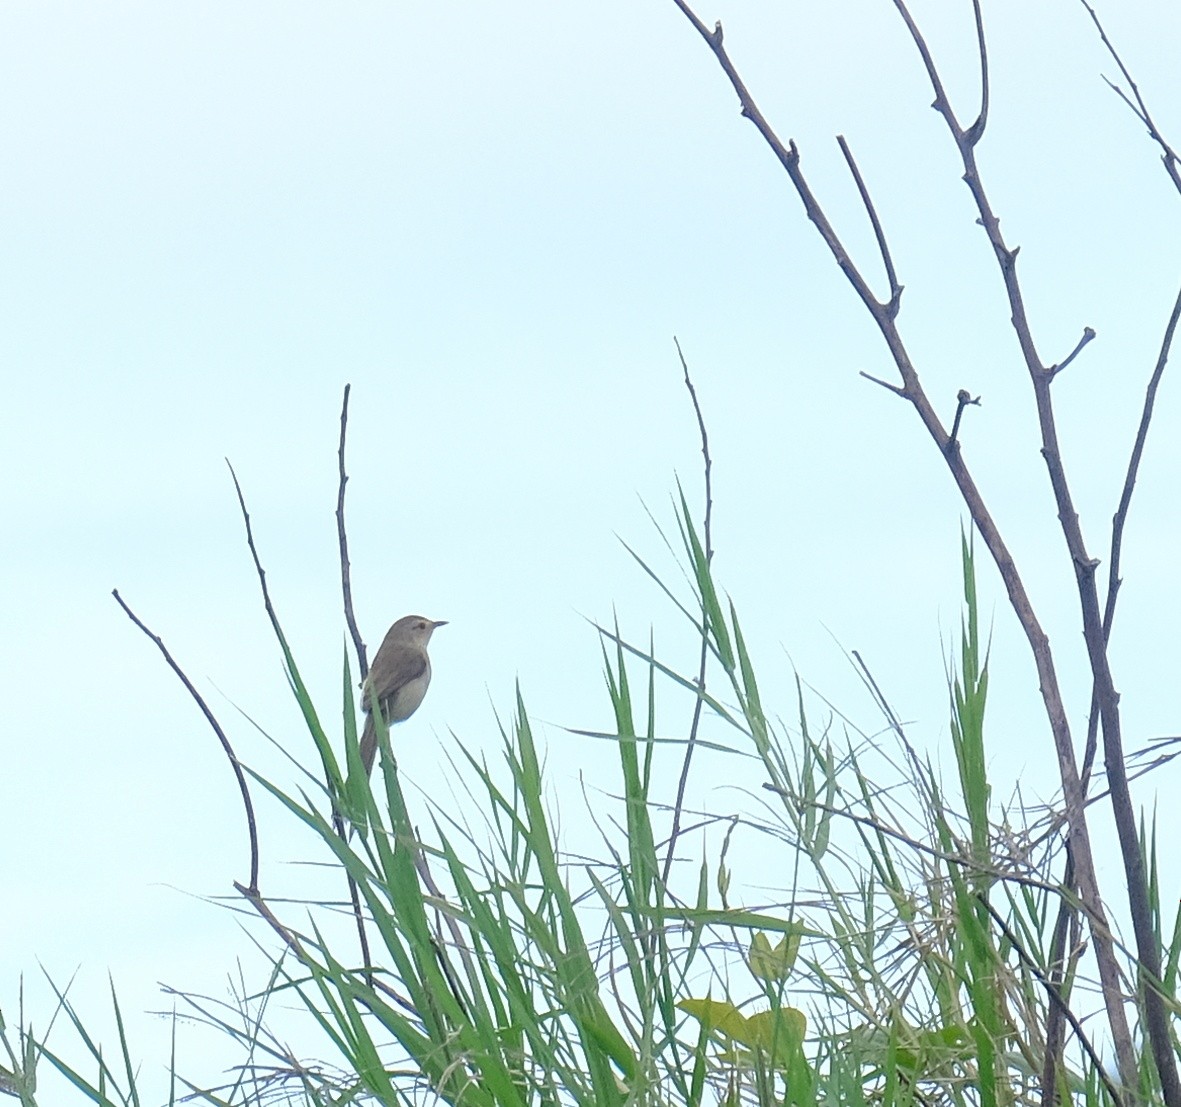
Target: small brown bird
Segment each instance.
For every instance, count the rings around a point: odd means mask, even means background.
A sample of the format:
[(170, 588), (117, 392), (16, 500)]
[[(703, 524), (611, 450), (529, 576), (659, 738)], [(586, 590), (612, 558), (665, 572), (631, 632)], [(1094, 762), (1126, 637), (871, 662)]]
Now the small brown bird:
[(421, 704), (430, 682), (431, 668), (427, 647), (434, 630), (444, 625), (447, 621), (433, 621), (420, 616), (411, 615), (400, 619), (392, 625), (376, 654), (372, 665), (362, 686), (362, 706), (366, 719), (360, 745), (361, 758), (367, 776), (371, 773), (377, 749), (377, 738), (374, 720), (371, 713), (374, 695), (388, 726), (408, 719)]

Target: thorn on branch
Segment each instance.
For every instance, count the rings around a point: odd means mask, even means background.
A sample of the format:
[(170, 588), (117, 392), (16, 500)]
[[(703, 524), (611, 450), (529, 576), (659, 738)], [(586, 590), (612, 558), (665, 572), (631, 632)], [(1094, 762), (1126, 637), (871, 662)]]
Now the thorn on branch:
[(964, 409), (968, 405), (980, 406), (981, 400), (979, 396), (973, 398), (966, 389), (961, 389), (957, 394), (957, 408), (948, 441), (945, 448), (945, 452), (950, 452), (957, 448), (957, 437)]
[(1085, 346), (1097, 336), (1093, 328), (1086, 326), (1080, 339), (1070, 354), (1061, 362), (1049, 367), (1046, 371), (1049, 379), (1053, 379), (1056, 375), (1067, 367), (1080, 353)]

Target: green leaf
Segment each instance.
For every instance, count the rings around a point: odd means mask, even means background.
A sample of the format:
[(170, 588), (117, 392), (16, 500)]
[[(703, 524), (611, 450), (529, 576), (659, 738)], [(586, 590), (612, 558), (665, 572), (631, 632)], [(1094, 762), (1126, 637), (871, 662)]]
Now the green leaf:
[(773, 948), (765, 932), (761, 931), (755, 934), (748, 951), (748, 964), (753, 974), (758, 978), (770, 983), (782, 983), (790, 974), (797, 957), (802, 936), (801, 932), (783, 934), (779, 942)]
[(747, 1033), (747, 1020), (733, 1004), (724, 1000), (715, 1000), (711, 998), (699, 999), (688, 998), (677, 1002), (678, 1008), (697, 1019), (704, 1025), (710, 1029), (716, 1030), (736, 1040), (745, 1041)]

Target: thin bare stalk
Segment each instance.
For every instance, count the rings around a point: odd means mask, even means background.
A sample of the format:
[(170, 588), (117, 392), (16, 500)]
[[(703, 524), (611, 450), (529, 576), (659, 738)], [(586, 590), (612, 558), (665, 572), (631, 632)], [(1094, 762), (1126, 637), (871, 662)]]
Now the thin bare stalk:
[(367, 675), (368, 669), (366, 646), (360, 633), (354, 613), (347, 534), (345, 522), (345, 492), (348, 479), (345, 464), (345, 454), (348, 414), (348, 407), (351, 385), (345, 384), (342, 402), (338, 451), (338, 488), (336, 514), (344, 614), (357, 657), (359, 675), (362, 682)]
[[(661, 881), (667, 888), (677, 841), (680, 835), (683, 806), (693, 755), (697, 742), (704, 704), (705, 683), (709, 650), (708, 620), (703, 609), (702, 620), (702, 639), (697, 678), (698, 695), (696, 699), (673, 808), (671, 829), (661, 872)], [(674, 338), (684, 375), (684, 381), (692, 402), (697, 420), (703, 457), (705, 503), (703, 533), (704, 552), (707, 564), (712, 560), (712, 465), (707, 432), (701, 407), (679, 341)]]
[(259, 873), (259, 845), (256, 821), (251, 797), (243, 769), (225, 732), (206, 702), (164, 643), (161, 637), (153, 632), (134, 612), (115, 588), (111, 594), (128, 617), (156, 646), (168, 665), (183, 685), (215, 733), (230, 763), (240, 790), (247, 823), (250, 851), (250, 877), (247, 891), (257, 894)]
[[(351, 385), (346, 383), (343, 393), (338, 450), (338, 486), (336, 516), (341, 575), (343, 605), (346, 622), (356, 651), (360, 678), (363, 682), (368, 671), (366, 646), (360, 633), (354, 614), (345, 512), (345, 495), (348, 478), (345, 465), (348, 416), (348, 407)], [(356, 880), (351, 874), (347, 874), (348, 889), (363, 962), (368, 968), (372, 963), (359, 890)], [(345, 821), (334, 806), (333, 820), (336, 833), (344, 840), (346, 835)], [(371, 986), (374, 982), (373, 973), (369, 972), (366, 980)]]

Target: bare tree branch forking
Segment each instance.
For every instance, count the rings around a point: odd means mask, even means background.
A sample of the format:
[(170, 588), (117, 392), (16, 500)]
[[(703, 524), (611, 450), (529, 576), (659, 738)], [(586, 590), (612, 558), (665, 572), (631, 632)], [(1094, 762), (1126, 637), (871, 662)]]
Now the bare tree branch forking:
[[(673, 0), (708, 45), (739, 98), (744, 116), (752, 121), (789, 176), (811, 220), (881, 332), (901, 377), (901, 386), (861, 374), (910, 401), (945, 460), (998, 571), (1031, 649), (1058, 762), (1079, 896), (1089, 919), (1102, 993), (1121, 1080), (1130, 1091), (1139, 1085), (1139, 1064), (1126, 1011), (1120, 970), (1098, 883), (1086, 815), (1085, 796), (1049, 638), (1040, 623), (1013, 558), (958, 448), (958, 423), (948, 435), (929, 401), (891, 312), (894, 302), (883, 305), (874, 297), (809, 186), (794, 142), (784, 145), (763, 116), (725, 49), (717, 29), (712, 35), (683, 0)], [(975, 150), (988, 121), (988, 60), (979, 0), (973, 2), (981, 70), (981, 110), (967, 131), (958, 122), (929, 47), (903, 0), (893, 0), (923, 63), (934, 94), (933, 107), (943, 118), (961, 158), (964, 180), (974, 200), (978, 217), (999, 266), (1009, 307), (1012, 328), (1033, 387), (1044, 457), (1078, 591), (1085, 640), (1102, 720), (1106, 762), (1142, 976), (1147, 981), (1160, 980), (1160, 952), (1153, 934), (1146, 879), (1123, 760), (1118, 701), (1107, 653), (1095, 581), (1096, 561), (1087, 552), (1061, 454), (1049, 383), (1095, 336), (1089, 327), (1073, 353), (1060, 364), (1049, 368), (1038, 355), (1016, 267), (1020, 247), (1007, 245), (977, 167)], [(1165, 1011), (1157, 988), (1150, 983), (1145, 988), (1144, 1022), (1168, 1107), (1181, 1107), (1181, 1094)], [(867, 196), (850, 157), (846, 156), (865, 202)], [(878, 235), (880, 253), (885, 237)]]
[(900, 300), (903, 289), (898, 282), (890, 250), (879, 218), (861, 174), (846, 140), (843, 135), (837, 135), (837, 141), (855, 181), (858, 191), (871, 223), (879, 249), (890, 287), (890, 298), (884, 306), (890, 319), (897, 317), (900, 306)]

